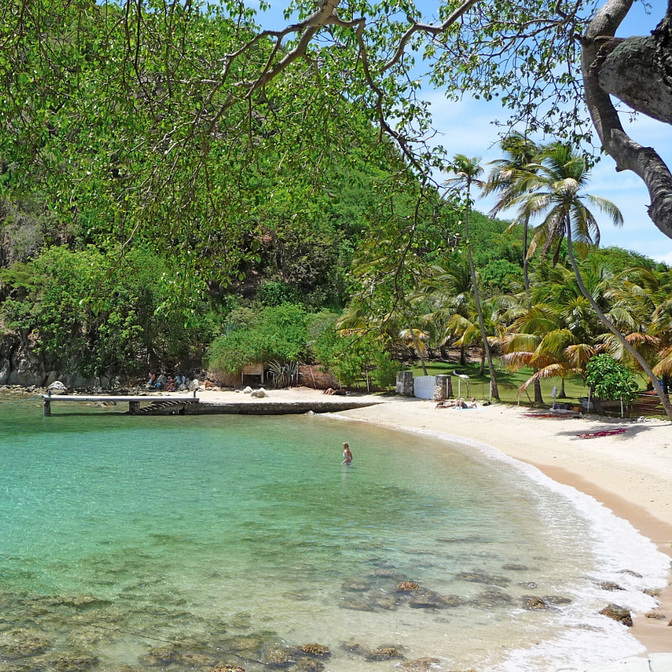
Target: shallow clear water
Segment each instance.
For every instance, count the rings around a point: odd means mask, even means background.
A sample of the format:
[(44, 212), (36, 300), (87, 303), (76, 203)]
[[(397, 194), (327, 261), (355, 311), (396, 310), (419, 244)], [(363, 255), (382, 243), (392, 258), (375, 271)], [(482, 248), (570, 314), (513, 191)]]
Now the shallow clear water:
[[(435, 657), (444, 669), (538, 669), (539, 662), (564, 663), (567, 633), (593, 652), (614, 649), (615, 626), (591, 615), (602, 598), (595, 587), (606, 567), (628, 569), (600, 556), (593, 521), (570, 499), (505, 462), (497, 462), (434, 437), (398, 433), (316, 416), (256, 417), (218, 416), (132, 417), (57, 405), (51, 418), (42, 418), (39, 401), (0, 401), (0, 661), (68, 672), (74, 656), (79, 669), (158, 666), (180, 672), (229, 662), (256, 671), (291, 658), (302, 669), (319, 669), (295, 647), (317, 642), (330, 648), (327, 670), (390, 669), (395, 661), (363, 662), (372, 649), (395, 646), (406, 658)], [(349, 440), (355, 456), (353, 467), (340, 466), (342, 441)], [(417, 582), (421, 591), (399, 592), (401, 581)], [(542, 599), (545, 609), (530, 609), (530, 598)], [(622, 652), (630, 653), (634, 643), (627, 641)]]

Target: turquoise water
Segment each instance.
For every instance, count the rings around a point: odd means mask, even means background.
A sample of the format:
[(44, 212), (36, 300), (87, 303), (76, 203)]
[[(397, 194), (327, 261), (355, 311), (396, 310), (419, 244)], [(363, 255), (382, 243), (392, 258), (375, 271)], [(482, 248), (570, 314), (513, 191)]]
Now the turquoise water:
[[(395, 647), (406, 659), (434, 657), (444, 669), (494, 669), (514, 653), (554, 637), (568, 610), (576, 610), (598, 570), (589, 521), (564, 497), (523, 476), (512, 465), (490, 461), (431, 437), (397, 433), (315, 416), (267, 417), (210, 416), (136, 417), (57, 406), (51, 418), (42, 418), (39, 401), (0, 401), (0, 660), (68, 672), (77, 659), (77, 669), (168, 667), (176, 672), (228, 663), (259, 671), (284, 663), (299, 669), (320, 669), (321, 662), (298, 651), (298, 646), (317, 642), (331, 649), (328, 670), (391, 669), (394, 661), (364, 662), (378, 647)], [(353, 467), (340, 466), (342, 441), (349, 440), (355, 457)], [(401, 581), (417, 582), (421, 592), (398, 592)], [(543, 599), (546, 609), (530, 609), (530, 597)]]

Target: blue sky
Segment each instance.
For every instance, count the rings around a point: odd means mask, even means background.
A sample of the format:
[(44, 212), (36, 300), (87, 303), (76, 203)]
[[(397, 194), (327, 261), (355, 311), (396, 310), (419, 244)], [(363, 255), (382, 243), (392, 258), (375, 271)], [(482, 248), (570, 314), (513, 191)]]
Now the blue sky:
[[(596, 213), (600, 225), (602, 246), (616, 245), (639, 252), (672, 265), (672, 240), (661, 234), (648, 217), (646, 208), (650, 201), (647, 190), (641, 180), (631, 171), (616, 173), (614, 160), (605, 155), (592, 171), (588, 192), (609, 199), (618, 206), (624, 217), (624, 227), (617, 228)], [(509, 114), (495, 102), (477, 101), (467, 95), (459, 102), (446, 101), (441, 91), (425, 90), (423, 97), (430, 102), (438, 135), (435, 141), (447, 149), (450, 156), (459, 153), (472, 157), (480, 157), (484, 163), (501, 157), (497, 147), (500, 131), (491, 123), (496, 119), (505, 120)], [(643, 145), (653, 147), (672, 168), (672, 134), (669, 126), (640, 115), (633, 122), (623, 119), (624, 127), (633, 139)], [(663, 17), (667, 0), (637, 0), (617, 35), (623, 37), (649, 34)], [(265, 28), (277, 28), (286, 25), (281, 13), (288, 3), (284, 1), (272, 2), (271, 10), (257, 17)], [(418, 6), (426, 9), (427, 20), (431, 20), (437, 4), (429, 0), (417, 0)], [(492, 201), (477, 201), (476, 207), (486, 213), (490, 208)]]
[[(672, 241), (660, 232), (649, 219), (646, 208), (650, 201), (647, 190), (640, 178), (630, 171), (616, 172), (614, 161), (606, 154), (592, 171), (588, 192), (609, 199), (618, 206), (624, 217), (624, 226), (618, 229), (597, 213), (601, 236), (601, 246), (616, 245), (645, 254), (650, 257), (672, 265)], [(497, 147), (499, 129), (492, 125), (493, 120), (505, 118), (509, 115), (494, 102), (475, 100), (467, 95), (457, 103), (446, 101), (440, 90), (425, 93), (425, 99), (431, 102), (435, 125), (441, 134), (436, 141), (446, 147), (450, 155), (461, 153), (471, 157), (481, 157), (484, 163), (502, 157)], [(672, 128), (640, 114), (632, 123), (624, 115), (623, 120), (624, 128), (633, 139), (643, 145), (654, 147), (666, 162), (668, 166), (672, 166)], [(665, 0), (651, 0), (649, 11), (638, 1), (619, 31), (619, 36), (645, 35), (652, 31), (665, 13)], [(492, 200), (476, 200), (476, 208), (487, 212), (493, 204)], [(503, 214), (502, 218), (513, 217), (512, 212)]]

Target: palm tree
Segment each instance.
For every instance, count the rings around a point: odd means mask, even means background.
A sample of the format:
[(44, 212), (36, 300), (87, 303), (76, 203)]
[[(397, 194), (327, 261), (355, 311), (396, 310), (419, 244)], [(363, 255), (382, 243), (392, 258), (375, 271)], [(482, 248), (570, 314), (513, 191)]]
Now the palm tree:
[(599, 229), (595, 217), (585, 203), (594, 206), (609, 216), (615, 225), (622, 225), (622, 215), (616, 206), (606, 199), (582, 193), (588, 181), (589, 169), (584, 158), (567, 145), (557, 142), (545, 146), (540, 153), (540, 162), (526, 179), (525, 192), (510, 201), (509, 206), (521, 205), (521, 216), (529, 217), (544, 216), (541, 225), (537, 227), (530, 249), (530, 255), (539, 246), (545, 255), (554, 245), (556, 259), (562, 242), (566, 238), (568, 256), (580, 290), (589, 302), (600, 320), (621, 344), (633, 357), (648, 377), (660, 399), (668, 417), (672, 422), (672, 407), (656, 376), (645, 359), (608, 318), (584, 283), (574, 252), (574, 238), (583, 245), (599, 243)]
[[(500, 141), (500, 147), (507, 157), (493, 161), (489, 164), (494, 166), (483, 188), (484, 195), (495, 193), (499, 196), (497, 203), (488, 214), (494, 218), (500, 211), (508, 208), (511, 202), (523, 192), (539, 150), (536, 144), (518, 132), (513, 132)], [(509, 229), (516, 225), (523, 225), (523, 275), (525, 291), (529, 295), (530, 288), (528, 262), (528, 239), (529, 217), (523, 217), (514, 221)]]
[(478, 321), (486, 360), (488, 364), (491, 382), (491, 392), (495, 400), (499, 398), (496, 374), (484, 322), (482, 307), (479, 295), (477, 277), (472, 255), (469, 231), (469, 215), (472, 207), (471, 192), (472, 185), (482, 185), (478, 177), (483, 171), (478, 159), (470, 159), (461, 153), (454, 157), (453, 163), (450, 169), (456, 175), (446, 181), (464, 189), (465, 193), (465, 242), (472, 283), (472, 288), (478, 317)]

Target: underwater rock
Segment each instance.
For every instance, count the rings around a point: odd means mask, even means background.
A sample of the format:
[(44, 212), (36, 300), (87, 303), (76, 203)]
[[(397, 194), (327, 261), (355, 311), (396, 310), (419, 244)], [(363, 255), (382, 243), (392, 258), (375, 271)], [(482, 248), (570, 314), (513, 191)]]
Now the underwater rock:
[(567, 605), (572, 603), (572, 599), (564, 596), (548, 595), (542, 598), (545, 602), (554, 606), (560, 606)]
[(9, 659), (29, 657), (38, 655), (46, 651), (51, 645), (51, 641), (43, 637), (40, 633), (21, 628), (0, 633), (0, 654)]
[(461, 597), (456, 595), (445, 595), (441, 597), (441, 598), (446, 607), (457, 607), (465, 604), (465, 600)]
[(507, 571), (528, 571), (529, 567), (519, 564), (508, 563), (504, 565), (501, 568)]
[(415, 593), (409, 601), (408, 605), (412, 608), (421, 609), (444, 609), (447, 605), (441, 596), (429, 590), (423, 590)]
[(209, 655), (200, 653), (185, 653), (181, 655), (180, 663), (181, 665), (192, 669), (201, 669), (209, 667), (211, 668), (216, 664), (216, 659)]
[(397, 647), (391, 646), (385, 646), (370, 651), (366, 654), (365, 659), (370, 662), (376, 662), (397, 659), (404, 659), (403, 655)]
[(646, 612), (645, 617), (650, 619), (657, 620), (664, 620), (667, 618), (666, 615), (659, 612), (651, 611), (653, 612)]
[(504, 587), (512, 582), (508, 577), (494, 575), (489, 575), (484, 573), (468, 572), (463, 572), (456, 575), (456, 579), (474, 583), (479, 583)]
[(541, 598), (533, 596), (523, 596), (522, 599), (523, 608), (530, 610), (543, 610), (548, 608), (547, 603)]
[(381, 568), (377, 569), (370, 573), (370, 578), (386, 578), (393, 579), (398, 581), (404, 578), (404, 574), (394, 569), (389, 569)]
[(50, 599), (50, 603), (54, 606), (66, 606), (73, 607), (77, 609), (85, 609), (111, 605), (111, 601), (102, 599), (84, 593), (83, 595), (55, 596)]
[(356, 579), (348, 579), (342, 583), (342, 589), (346, 591), (357, 592), (363, 592), (368, 590), (372, 587), (369, 583), (362, 580)]
[(271, 646), (262, 653), (262, 662), (269, 667), (281, 668), (279, 667), (287, 667), (293, 663), (294, 663), (294, 659), (291, 650), (281, 646)]
[(239, 637), (235, 637), (226, 642), (225, 646), (234, 652), (247, 657), (259, 657), (262, 649), (267, 642), (261, 636), (243, 636)]
[(341, 649), (349, 653), (361, 656), (365, 656), (372, 650), (369, 646), (361, 641), (354, 638), (353, 638), (341, 644)]
[(537, 588), (537, 583), (533, 581), (528, 581), (530, 582), (521, 582), (516, 585), (529, 590), (533, 590)]
[(409, 581), (405, 581), (397, 584), (397, 591), (404, 592), (415, 591), (420, 589), (420, 585), (417, 583)]
[(164, 646), (166, 647), (157, 647), (152, 649), (146, 654), (140, 657), (141, 664), (153, 667), (161, 667), (179, 662), (182, 657), (182, 653), (174, 647)]
[(100, 662), (98, 657), (89, 655), (62, 655), (52, 662), (53, 667), (60, 672), (83, 672), (97, 666)]
[(296, 664), (293, 669), (302, 671), (303, 672), (320, 672), (325, 669), (325, 665), (321, 662), (313, 658), (305, 657), (297, 659)]
[(626, 569), (622, 570), (621, 569), (619, 573), (626, 574), (632, 576), (636, 578), (643, 578), (643, 576), (639, 573), (632, 570)]
[(474, 605), (481, 608), (491, 608), (498, 605), (513, 603), (513, 599), (507, 594), (501, 591), (495, 590), (488, 590), (480, 594), (473, 602)]
[(621, 586), (614, 582), (607, 581), (599, 583), (599, 587), (603, 590), (608, 591), (620, 591), (625, 590)]
[(300, 646), (299, 649), (302, 652), (312, 656), (327, 657), (331, 655), (329, 648), (323, 645), (316, 643), (313, 643)]
[(245, 672), (245, 669), (239, 666), (231, 664), (223, 664), (213, 667), (209, 672)]
[(340, 608), (366, 612), (372, 612), (376, 609), (369, 603), (365, 601), (345, 600), (339, 604)]
[(436, 658), (425, 657), (400, 663), (399, 667), (407, 672), (430, 672), (431, 668), (440, 664), (440, 660)]
[(377, 608), (390, 611), (398, 608), (399, 603), (395, 597), (381, 591), (380, 593), (372, 595), (370, 598), (370, 604)]
[(643, 593), (652, 597), (656, 598), (660, 597), (661, 591), (660, 589), (645, 589), (644, 588)]
[(599, 613), (619, 622), (629, 627), (633, 627), (633, 623), (630, 611), (624, 608), (612, 603), (600, 611)]

